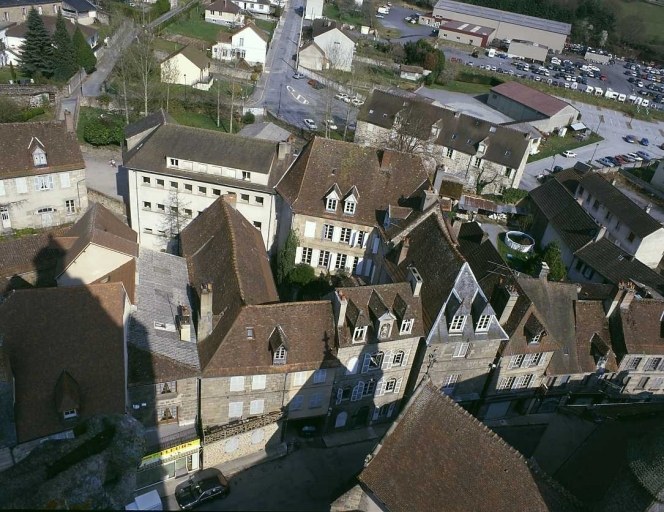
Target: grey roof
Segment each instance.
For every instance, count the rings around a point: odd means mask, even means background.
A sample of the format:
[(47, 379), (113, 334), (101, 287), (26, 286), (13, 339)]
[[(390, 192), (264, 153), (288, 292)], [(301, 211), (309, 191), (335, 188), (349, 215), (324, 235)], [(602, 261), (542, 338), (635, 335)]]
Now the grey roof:
[(592, 241), (599, 231), (599, 227), (589, 214), (578, 204), (568, 190), (558, 180), (552, 179), (531, 191), (529, 197), (553, 226), (560, 237), (573, 253)]
[(571, 34), (571, 24), (504, 11), (496, 9), (449, 0), (439, 0), (434, 7), (434, 13), (439, 10), (444, 10), (456, 13), (479, 17), (483, 17), (499, 23), (510, 23), (526, 27), (567, 35)]
[(662, 225), (626, 196), (617, 188), (600, 175), (596, 173), (586, 173), (579, 182), (589, 193), (612, 213), (621, 222), (629, 227), (634, 234), (642, 238), (647, 236), (658, 230), (663, 229)]
[(374, 90), (361, 108), (357, 119), (387, 129), (392, 129), (399, 115), (407, 120), (411, 134), (422, 140), (427, 140), (431, 138), (433, 124), (440, 130), (434, 144), (450, 148), (465, 154), (473, 155), (477, 154), (479, 142), (485, 141), (487, 147), (483, 159), (514, 169), (519, 168), (529, 148), (530, 135), (519, 130), (504, 126), (439, 106), (434, 105), (420, 97), (398, 95), (388, 91)]
[(602, 238), (596, 242), (587, 245), (575, 253), (576, 257), (592, 268), (609, 282), (613, 284), (632, 280), (654, 289), (660, 294), (664, 294), (664, 277), (648, 267), (640, 261), (627, 253), (606, 238)]
[(246, 126), (237, 134), (241, 136), (248, 137), (275, 142), (287, 141), (292, 135), (290, 132), (270, 122), (265, 122), (263, 123), (254, 123)]
[(159, 110), (137, 121), (126, 126), (124, 130), (125, 137), (131, 137), (139, 134), (151, 128), (156, 127), (165, 123), (172, 118), (162, 109)]
[(63, 3), (66, 4), (79, 13), (92, 11), (96, 11), (98, 9), (94, 5), (86, 0), (64, 0)]
[(169, 60), (178, 54), (182, 54), (184, 56), (199, 69), (204, 69), (210, 67), (211, 61), (205, 54), (193, 46), (187, 45), (180, 49), (175, 51), (164, 60), (165, 61)]
[[(194, 376), (200, 369), (197, 348), (195, 329), (191, 325), (191, 342), (181, 341), (176, 325), (176, 317), (178, 313), (178, 305), (186, 305), (192, 312), (192, 307), (187, 291), (189, 282), (186, 259), (180, 257), (140, 247), (138, 262), (138, 270), (136, 310), (131, 313), (129, 332), (129, 344), (136, 348), (169, 359), (172, 364), (186, 368)], [(169, 375), (160, 375), (154, 366), (156, 382), (170, 380)], [(155, 327), (155, 322), (166, 324), (166, 329)], [(130, 369), (130, 374), (134, 375), (138, 373)], [(134, 361), (130, 358), (130, 368)]]

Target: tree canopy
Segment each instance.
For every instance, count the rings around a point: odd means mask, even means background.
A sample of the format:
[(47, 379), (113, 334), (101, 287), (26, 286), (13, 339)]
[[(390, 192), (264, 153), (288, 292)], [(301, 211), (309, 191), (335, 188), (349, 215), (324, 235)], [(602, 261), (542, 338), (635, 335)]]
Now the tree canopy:
[(69, 79), (77, 70), (76, 56), (72, 40), (67, 31), (64, 18), (60, 10), (57, 17), (55, 31), (53, 37), (53, 76), (56, 80), (65, 81)]
[(52, 41), (46, 29), (41, 17), (33, 6), (29, 11), (26, 24), (27, 28), (24, 42), (21, 48), (21, 67), (24, 75), (30, 77), (37, 77), (41, 76), (49, 78), (53, 75), (53, 50)]
[(87, 42), (79, 26), (77, 25), (73, 38), (73, 44), (76, 56), (76, 62), (79, 67), (83, 67), (88, 74), (94, 71), (96, 66), (96, 58), (92, 49)]

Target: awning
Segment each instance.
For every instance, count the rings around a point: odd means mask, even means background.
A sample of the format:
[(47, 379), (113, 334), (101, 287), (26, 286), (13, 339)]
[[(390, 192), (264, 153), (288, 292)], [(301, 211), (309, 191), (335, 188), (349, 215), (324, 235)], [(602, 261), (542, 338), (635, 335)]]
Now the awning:
[(571, 130), (575, 131), (579, 131), (587, 129), (586, 125), (580, 122), (576, 122), (578, 123), (575, 123), (570, 126)]

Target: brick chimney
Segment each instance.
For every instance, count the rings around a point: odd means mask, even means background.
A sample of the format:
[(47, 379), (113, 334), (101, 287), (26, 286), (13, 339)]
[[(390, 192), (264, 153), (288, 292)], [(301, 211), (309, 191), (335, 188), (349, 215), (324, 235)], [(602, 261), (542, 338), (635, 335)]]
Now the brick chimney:
[(188, 307), (184, 305), (178, 305), (178, 312), (177, 323), (180, 336), (180, 340), (188, 342), (191, 341), (191, 315)]
[(212, 332), (213, 300), (213, 290), (212, 283), (202, 283), (200, 290), (200, 314), (198, 326), (198, 341), (202, 341), (208, 337)]
[(423, 191), (422, 196), (422, 200), (420, 205), (421, 211), (425, 211), (429, 208), (435, 204), (438, 197), (438, 194), (431, 188)]
[(596, 242), (603, 238), (606, 233), (606, 228), (605, 226), (601, 226), (598, 231), (594, 238), (595, 243)]
[(503, 325), (507, 322), (512, 313), (519, 296), (515, 287), (511, 285), (505, 285), (498, 288), (495, 298), (492, 304), (497, 314), (499, 323)]
[(343, 293), (343, 291), (335, 291), (333, 305), (336, 316), (336, 322), (337, 328), (343, 327), (344, 322), (348, 304), (348, 300)]
[(410, 266), (408, 269), (408, 274), (407, 278), (411, 285), (413, 296), (416, 297), (420, 296), (423, 283), (423, 280), (420, 274), (414, 266)]
[(406, 258), (408, 253), (410, 242), (408, 237), (405, 237), (402, 242), (401, 245), (400, 249), (397, 263), (398, 265), (402, 263)]
[(649, 214), (652, 208), (652, 203), (648, 203), (645, 207), (644, 209), (647, 214)]
[(234, 209), (236, 209), (237, 198), (236, 194), (230, 194), (230, 193), (222, 196), (223, 200), (227, 203)]
[(65, 127), (67, 132), (72, 133), (75, 131), (74, 120), (73, 114), (67, 109), (65, 109), (64, 112)]

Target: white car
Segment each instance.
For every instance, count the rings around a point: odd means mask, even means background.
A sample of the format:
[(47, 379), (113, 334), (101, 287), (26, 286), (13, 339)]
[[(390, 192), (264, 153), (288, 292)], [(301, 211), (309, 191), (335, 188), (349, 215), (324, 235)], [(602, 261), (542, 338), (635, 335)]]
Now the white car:
[(305, 118), (303, 121), (307, 128), (312, 131), (317, 130), (317, 126), (313, 119)]
[(337, 130), (338, 128), (338, 127), (335, 122), (331, 119), (329, 119), (325, 121), (325, 125), (326, 125), (328, 129), (333, 130)]
[(346, 101), (348, 97), (348, 95), (344, 93), (339, 93), (335, 95), (335, 98), (339, 100)]
[(577, 157), (577, 154), (574, 152), (567, 150), (562, 152), (562, 155), (567, 158), (572, 158)]
[(643, 159), (642, 157), (635, 153), (628, 153), (627, 155), (633, 158), (637, 161), (642, 161)]
[(351, 103), (355, 106), (361, 106), (364, 104), (364, 100), (361, 99), (356, 97), (351, 100)]

